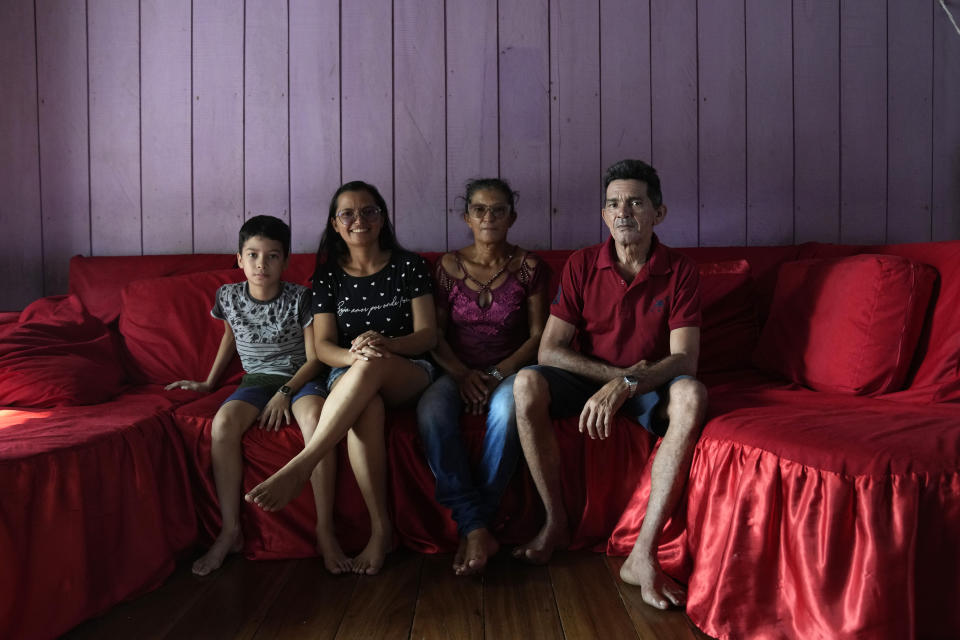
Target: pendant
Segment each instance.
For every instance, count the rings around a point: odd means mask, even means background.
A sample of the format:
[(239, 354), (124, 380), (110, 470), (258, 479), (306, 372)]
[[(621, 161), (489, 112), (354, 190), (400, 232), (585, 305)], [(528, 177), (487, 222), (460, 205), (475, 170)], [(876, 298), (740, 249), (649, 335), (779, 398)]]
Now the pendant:
[(492, 302), (492, 294), (488, 288), (485, 288), (479, 292), (477, 302), (478, 306), (482, 309), (487, 308)]

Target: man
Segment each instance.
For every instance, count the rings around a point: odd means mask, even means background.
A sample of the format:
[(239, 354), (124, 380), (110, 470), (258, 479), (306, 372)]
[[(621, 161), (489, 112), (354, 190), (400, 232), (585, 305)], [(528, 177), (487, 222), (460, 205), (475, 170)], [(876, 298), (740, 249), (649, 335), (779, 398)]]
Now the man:
[[(695, 378), (700, 330), (699, 273), (694, 262), (660, 243), (652, 229), (666, 217), (658, 176), (652, 166), (637, 160), (624, 160), (611, 166), (604, 174), (605, 200), (601, 214), (611, 234), (607, 242), (577, 251), (568, 259), (539, 347), (539, 365), (519, 371), (514, 387), (519, 435), (523, 451), (546, 512), (546, 520), (537, 537), (514, 550), (514, 557), (537, 563), (547, 563), (553, 551), (569, 543), (567, 514), (562, 500), (559, 453), (550, 418), (580, 414), (579, 430), (591, 438), (609, 437), (616, 412), (621, 411), (663, 439), (652, 468), (651, 496), (636, 543), (620, 572), (623, 581), (640, 586), (644, 602), (661, 609), (685, 603), (684, 589), (664, 574), (656, 557), (659, 536), (683, 489), (706, 409), (706, 389)], [(571, 346), (576, 334), (580, 348)]]

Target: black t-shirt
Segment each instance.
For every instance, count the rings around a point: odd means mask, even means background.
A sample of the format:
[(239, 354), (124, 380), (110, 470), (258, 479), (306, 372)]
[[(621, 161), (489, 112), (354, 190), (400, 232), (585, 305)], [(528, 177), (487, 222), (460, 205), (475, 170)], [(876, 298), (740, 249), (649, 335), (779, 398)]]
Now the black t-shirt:
[(356, 277), (349, 275), (337, 263), (329, 262), (319, 268), (313, 282), (313, 313), (336, 313), (339, 346), (347, 349), (354, 338), (366, 331), (372, 330), (391, 338), (413, 333), (413, 322), (411, 301), (415, 298), (432, 293), (432, 280), (426, 260), (417, 254), (403, 251), (394, 251), (388, 264), (380, 271), (370, 276)]

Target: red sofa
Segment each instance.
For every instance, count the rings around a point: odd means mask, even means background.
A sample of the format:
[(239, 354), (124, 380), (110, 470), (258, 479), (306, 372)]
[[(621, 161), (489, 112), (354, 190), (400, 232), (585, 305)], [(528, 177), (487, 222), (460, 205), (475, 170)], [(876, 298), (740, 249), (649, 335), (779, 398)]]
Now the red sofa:
[[(659, 557), (669, 573), (689, 584), (688, 616), (706, 633), (719, 637), (927, 638), (960, 635), (960, 391), (960, 242), (871, 247), (824, 245), (685, 249), (701, 266), (704, 318), (701, 376), (710, 390), (710, 413), (694, 457), (682, 508), (666, 526)], [(40, 300), (20, 314), (0, 318), (0, 418), (0, 637), (50, 637), (164, 580), (179, 551), (210, 541), (220, 525), (209, 458), (211, 415), (237, 382), (238, 368), (213, 395), (162, 391), (162, 383), (181, 377), (204, 378), (219, 341), (221, 325), (208, 315), (216, 286), (243, 278), (230, 255), (73, 258), (70, 296)], [(645, 432), (623, 419), (604, 443), (582, 438), (572, 418), (557, 423), (564, 466), (564, 498), (575, 526), (572, 546), (625, 555), (634, 541), (649, 490), (649, 459), (655, 444)], [(450, 551), (456, 544), (455, 524), (433, 498), (434, 481), (420, 451), (412, 410), (390, 411), (388, 425), (391, 499), (398, 543), (423, 552)], [(248, 558), (312, 556), (314, 509), (308, 488), (286, 510), (270, 515), (248, 506), (242, 515)], [(525, 541), (536, 532), (543, 512), (527, 473), (520, 471), (511, 483), (494, 526), (506, 543)], [(273, 435), (251, 430), (244, 440), (245, 486), (251, 487), (278, 468), (304, 445), (294, 425)], [(365, 543), (370, 523), (342, 450), (335, 515), (344, 549), (355, 552)], [(286, 279), (307, 282), (313, 256), (296, 255)], [(476, 418), (464, 419), (465, 435), (476, 451), (484, 428)], [(568, 251), (541, 252), (554, 269), (554, 284)]]

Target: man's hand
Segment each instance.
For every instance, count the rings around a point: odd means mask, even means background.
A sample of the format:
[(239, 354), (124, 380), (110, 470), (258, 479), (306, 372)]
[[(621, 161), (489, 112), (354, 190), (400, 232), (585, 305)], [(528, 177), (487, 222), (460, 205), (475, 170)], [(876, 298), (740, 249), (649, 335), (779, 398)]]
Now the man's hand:
[(592, 439), (606, 439), (609, 435), (614, 416), (629, 396), (629, 388), (621, 376), (609, 381), (588, 399), (580, 415), (579, 428), (580, 433), (586, 432)]
[(284, 421), (288, 426), (291, 422), (291, 413), (290, 409), (291, 401), (290, 397), (277, 391), (267, 404), (259, 416), (258, 427), (262, 429), (277, 431), (282, 426)]
[(165, 390), (182, 389), (193, 391), (206, 393), (211, 391), (211, 385), (206, 382), (201, 382), (190, 380), (179, 380), (169, 384), (165, 388)]

